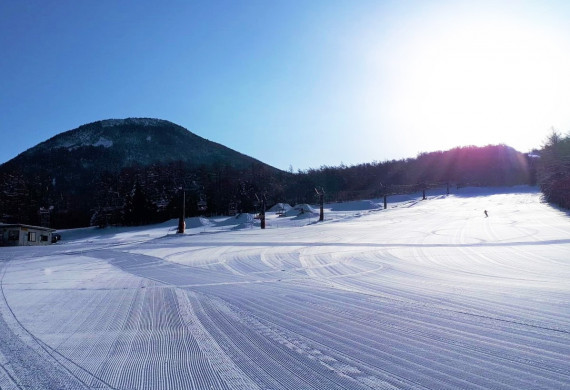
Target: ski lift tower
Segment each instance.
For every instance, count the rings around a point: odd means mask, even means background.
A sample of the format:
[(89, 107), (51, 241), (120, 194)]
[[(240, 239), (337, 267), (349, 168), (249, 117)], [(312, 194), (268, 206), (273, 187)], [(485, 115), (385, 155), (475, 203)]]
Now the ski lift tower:
[(182, 208), (181, 213), (179, 217), (179, 220), (177, 232), (179, 234), (183, 234), (185, 231), (185, 192), (181, 187), (180, 190), (182, 190)]
[(319, 198), (320, 210), (319, 221), (323, 221), (324, 219), (324, 190), (321, 186), (321, 190), (319, 191), (316, 187), (315, 189), (316, 193)]
[(255, 195), (258, 201), (261, 205), (260, 216), (260, 221), (261, 229), (265, 229), (266, 225), (265, 219), (266, 203), (266, 199), (265, 195), (262, 195), (260, 200), (256, 193), (256, 195)]

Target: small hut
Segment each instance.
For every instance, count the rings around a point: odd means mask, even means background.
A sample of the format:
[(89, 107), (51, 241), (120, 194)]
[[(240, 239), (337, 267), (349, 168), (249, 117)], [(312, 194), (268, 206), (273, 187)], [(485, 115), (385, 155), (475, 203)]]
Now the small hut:
[(27, 246), (48, 245), (52, 243), (53, 235), (56, 229), (20, 224), (0, 224), (0, 246)]

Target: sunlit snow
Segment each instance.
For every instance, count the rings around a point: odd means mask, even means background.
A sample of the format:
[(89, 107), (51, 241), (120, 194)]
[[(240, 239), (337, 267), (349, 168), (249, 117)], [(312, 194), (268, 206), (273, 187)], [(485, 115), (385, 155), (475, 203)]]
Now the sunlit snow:
[(536, 188), (520, 187), (509, 189), (465, 189), (429, 194), (427, 201), (418, 196), (391, 197), (386, 211), (381, 200), (325, 205), (325, 222), (318, 222), (318, 214), (304, 212), (305, 217), (267, 215), (267, 229), (260, 230), (259, 220), (248, 214), (215, 218), (188, 218), (186, 234), (176, 235), (176, 221), (142, 228), (79, 229), (62, 233), (62, 242), (46, 247), (0, 249), (0, 388), (5, 389), (540, 389), (570, 389), (570, 215), (541, 202)]
[(95, 147), (102, 146), (106, 148), (112, 147), (113, 145), (113, 141), (105, 138), (104, 137), (100, 137), (98, 141), (94, 144), (92, 145)]

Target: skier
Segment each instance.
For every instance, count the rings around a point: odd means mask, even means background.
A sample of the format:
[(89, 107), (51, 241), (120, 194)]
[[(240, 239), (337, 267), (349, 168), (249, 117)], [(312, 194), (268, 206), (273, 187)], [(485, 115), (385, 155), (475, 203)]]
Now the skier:
[(484, 210), (485, 217), (487, 218), (488, 217), (488, 213), (487, 210)]

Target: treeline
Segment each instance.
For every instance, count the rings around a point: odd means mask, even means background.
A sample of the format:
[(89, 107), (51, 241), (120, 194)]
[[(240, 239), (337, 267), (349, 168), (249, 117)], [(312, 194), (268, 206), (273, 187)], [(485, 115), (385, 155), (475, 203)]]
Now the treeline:
[(182, 162), (144, 166), (136, 165), (113, 172), (93, 167), (89, 176), (85, 170), (71, 167), (54, 172), (48, 169), (28, 172), (12, 168), (0, 170), (0, 222), (21, 223), (66, 228), (89, 226), (124, 225), (129, 226), (155, 223), (178, 217), (182, 206), (182, 199), (185, 198), (186, 216), (227, 214), (231, 209), (236, 212), (256, 210), (256, 196), (268, 195), (268, 201), (284, 198), (285, 172), (278, 172), (260, 164), (253, 164), (247, 169), (236, 169), (227, 164), (194, 167)]
[(404, 191), (408, 187), (411, 192), (423, 187), (446, 184), (480, 186), (509, 186), (521, 184), (535, 184), (536, 180), (535, 170), (532, 158), (505, 145), (492, 145), (484, 147), (460, 147), (450, 150), (419, 154), (416, 158), (369, 163), (352, 166), (329, 167), (324, 166), (319, 169), (311, 169), (299, 173), (297, 180), (293, 185), (295, 189), (294, 193), (302, 195), (300, 199), (307, 201), (314, 193), (314, 187), (323, 187), (327, 194), (327, 199), (331, 201), (340, 201), (380, 197), (387, 192)]
[[(325, 189), (325, 200), (329, 202), (376, 198), (390, 192), (413, 191), (435, 185), (458, 185), (499, 186), (535, 183), (533, 159), (505, 145), (481, 147), (463, 147), (450, 150), (419, 154), (416, 158), (369, 163), (352, 166), (324, 167), (294, 173), (279, 171), (262, 164), (252, 164), (247, 168), (237, 169), (228, 164), (191, 166), (183, 161), (123, 168), (117, 172), (109, 171), (106, 165), (97, 166), (78, 161), (76, 166), (65, 166), (56, 155), (50, 156), (51, 164), (31, 170), (6, 164), (0, 168), (0, 221), (25, 223), (67, 228), (91, 225), (139, 225), (159, 222), (178, 217), (185, 198), (186, 216), (207, 215), (226, 215), (233, 212), (259, 212), (259, 198), (266, 197), (268, 207), (277, 202), (300, 203), (313, 203), (317, 202), (315, 189)], [(566, 141), (562, 140), (550, 148), (552, 157), (548, 167), (541, 165), (542, 178), (552, 171), (549, 177), (557, 178), (559, 148)], [(541, 179), (541, 185), (555, 194), (561, 185), (551, 183), (551, 179)]]
[(201, 166), (196, 169), (180, 162), (163, 165), (137, 166), (123, 169), (119, 174), (106, 173), (99, 176), (94, 186), (96, 190), (94, 196), (95, 204), (92, 210), (90, 224), (99, 226), (112, 225), (141, 225), (165, 221), (179, 216), (184, 205), (186, 216), (210, 215), (223, 215), (255, 210), (259, 207), (257, 199), (269, 193), (268, 188), (271, 188), (270, 200), (285, 196), (283, 184), (286, 173), (275, 174), (265, 166), (252, 164), (249, 169), (238, 170), (228, 165)]
[(549, 202), (570, 210), (570, 135), (563, 136), (554, 130), (547, 140), (541, 151), (538, 151), (537, 161), (538, 171), (538, 181), (545, 198)]

